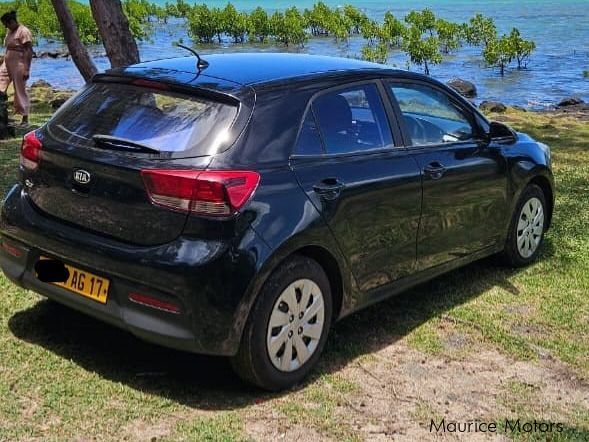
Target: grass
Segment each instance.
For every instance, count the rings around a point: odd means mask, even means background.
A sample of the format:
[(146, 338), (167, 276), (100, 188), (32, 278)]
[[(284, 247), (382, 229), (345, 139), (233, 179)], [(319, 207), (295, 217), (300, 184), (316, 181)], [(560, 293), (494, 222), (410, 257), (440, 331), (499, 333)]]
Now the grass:
[[(496, 116), (552, 146), (557, 195), (555, 216), (540, 258), (535, 264), (520, 270), (507, 269), (488, 259), (453, 272), (350, 317), (336, 325), (317, 373), (302, 388), (280, 395), (263, 394), (238, 382), (224, 360), (184, 354), (142, 343), (126, 333), (39, 298), (36, 294), (17, 288), (0, 275), (0, 440), (59, 440), (82, 439), (119, 440), (199, 440), (224, 441), (279, 438), (303, 427), (302, 438), (328, 437), (339, 440), (371, 438), (369, 430), (383, 420), (370, 408), (380, 394), (386, 400), (399, 400), (381, 392), (399, 380), (388, 375), (406, 362), (380, 356), (390, 348), (400, 352), (404, 344), (424, 361), (466, 364), (481, 352), (493, 352), (530, 367), (541, 367), (578, 383), (577, 390), (589, 391), (589, 150), (589, 123), (580, 120), (511, 110), (506, 114)], [(507, 380), (496, 398), (489, 397), (490, 414), (497, 419), (560, 420), (567, 430), (551, 440), (589, 440), (589, 411), (587, 402), (550, 400), (543, 396), (552, 381), (546, 378), (546, 385), (528, 385), (517, 380)], [(425, 397), (400, 392), (399, 413), (406, 409), (407, 425), (443, 416), (450, 405), (435, 402), (436, 394)], [(19, 139), (0, 141), (0, 193), (4, 193), (14, 181), (18, 160)], [(49, 107), (39, 102), (33, 109), (32, 122), (38, 125), (50, 115)], [(385, 368), (375, 375), (354, 371), (359, 364), (372, 370), (380, 363)], [(376, 393), (366, 389), (366, 385), (380, 378), (384, 380)], [(534, 435), (511, 435), (516, 440), (533, 440)], [(439, 382), (459, 381), (455, 378)]]

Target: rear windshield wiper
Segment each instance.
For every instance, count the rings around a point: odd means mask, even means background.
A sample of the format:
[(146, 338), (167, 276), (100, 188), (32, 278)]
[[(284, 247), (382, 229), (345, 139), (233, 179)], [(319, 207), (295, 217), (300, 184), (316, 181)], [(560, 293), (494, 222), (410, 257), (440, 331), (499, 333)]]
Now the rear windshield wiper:
[(128, 139), (106, 135), (97, 134), (92, 137), (96, 147), (107, 148), (125, 151), (131, 151), (145, 153), (160, 153), (160, 151), (151, 147), (136, 142)]

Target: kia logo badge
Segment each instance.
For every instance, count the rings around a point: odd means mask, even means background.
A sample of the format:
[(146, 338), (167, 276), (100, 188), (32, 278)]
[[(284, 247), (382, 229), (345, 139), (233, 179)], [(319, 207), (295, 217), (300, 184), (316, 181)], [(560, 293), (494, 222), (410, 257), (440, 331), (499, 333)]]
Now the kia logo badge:
[(78, 170), (74, 170), (73, 178), (76, 183), (83, 184), (87, 184), (91, 181), (91, 176), (89, 172), (85, 170), (81, 169), (76, 169)]

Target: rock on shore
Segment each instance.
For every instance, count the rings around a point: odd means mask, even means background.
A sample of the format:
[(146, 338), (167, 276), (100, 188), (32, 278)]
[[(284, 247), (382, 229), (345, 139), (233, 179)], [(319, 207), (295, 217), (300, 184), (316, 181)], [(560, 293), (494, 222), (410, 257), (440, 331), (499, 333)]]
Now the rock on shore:
[(28, 90), (31, 102), (35, 106), (49, 106), (51, 110), (50, 112), (56, 110), (68, 99), (76, 92), (72, 90), (64, 90), (53, 88), (52, 85), (44, 80), (38, 80), (31, 84)]
[(507, 107), (502, 103), (495, 101), (482, 101), (484, 102), (480, 103), (479, 107), (482, 111), (489, 112), (504, 113), (507, 109)]
[(30, 85), (30, 88), (50, 88), (52, 87), (50, 83), (42, 79), (38, 79), (40, 80), (37, 80)]
[(52, 59), (61, 58), (66, 58), (70, 56), (69, 51), (65, 50), (57, 50), (53, 51), (49, 51), (35, 52), (33, 54), (33, 58), (54, 58)]
[(477, 91), (476, 87), (472, 82), (458, 78), (455, 78), (447, 82), (447, 85), (454, 89), (463, 96), (467, 98), (473, 98), (477, 96)]
[(571, 96), (560, 101), (557, 106), (560, 107), (576, 106), (577, 105), (585, 104), (583, 100), (580, 97), (576, 96)]

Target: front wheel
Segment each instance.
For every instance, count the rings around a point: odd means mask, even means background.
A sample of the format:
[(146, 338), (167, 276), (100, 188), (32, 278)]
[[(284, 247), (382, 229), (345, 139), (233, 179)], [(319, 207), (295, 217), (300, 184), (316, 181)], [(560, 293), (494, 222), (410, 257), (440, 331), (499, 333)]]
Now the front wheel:
[(232, 360), (233, 369), (244, 380), (262, 388), (275, 391), (291, 387), (302, 380), (313, 369), (325, 344), (331, 324), (332, 310), (332, 301), (329, 281), (321, 266), (313, 260), (302, 256), (297, 256), (288, 260), (275, 270), (263, 287), (248, 320), (238, 353)]
[(543, 240), (545, 228), (546, 200), (543, 191), (536, 185), (530, 184), (523, 192), (519, 199), (512, 217), (510, 228), (504, 250), (503, 255), (507, 263), (515, 267), (523, 266), (528, 264), (537, 258)]

